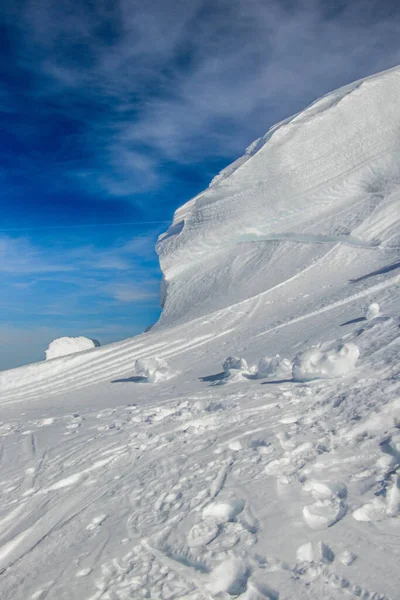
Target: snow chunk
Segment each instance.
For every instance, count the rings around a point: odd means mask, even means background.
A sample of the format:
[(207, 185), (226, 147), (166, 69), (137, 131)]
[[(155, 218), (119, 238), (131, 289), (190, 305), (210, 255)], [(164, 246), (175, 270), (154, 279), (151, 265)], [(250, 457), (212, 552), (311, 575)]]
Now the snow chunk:
[(100, 343), (96, 340), (82, 336), (78, 337), (63, 337), (55, 339), (50, 343), (48, 348), (45, 352), (47, 360), (88, 350), (100, 346)]
[(348, 550), (344, 550), (340, 556), (339, 555), (339, 559), (345, 566), (349, 566), (356, 560), (357, 556), (353, 553)]
[(301, 562), (312, 562), (314, 559), (314, 553), (312, 545), (312, 543), (310, 542), (304, 544), (297, 549), (296, 555), (296, 559)]
[(221, 501), (212, 503), (206, 506), (203, 511), (203, 518), (211, 517), (215, 519), (220, 522), (232, 521), (244, 508), (244, 502), (241, 500), (233, 499), (231, 500)]
[(271, 358), (267, 357), (262, 358), (259, 362), (255, 374), (257, 378), (278, 377), (287, 377), (291, 375), (291, 362), (286, 358), (281, 358), (279, 354), (275, 355), (277, 356)]
[(339, 344), (337, 347), (327, 351), (323, 351), (316, 347), (311, 348), (298, 354), (295, 359), (292, 366), (292, 374), (294, 379), (298, 381), (307, 381), (320, 378), (324, 378), (328, 379), (343, 376), (347, 374), (354, 368), (359, 356), (359, 349), (355, 344), (351, 343)]
[(238, 595), (245, 591), (247, 582), (249, 575), (249, 569), (244, 560), (237, 558), (230, 558), (221, 563), (212, 571), (207, 588), (212, 594), (218, 594), (224, 592), (233, 595)]
[(248, 371), (248, 366), (247, 361), (243, 358), (233, 356), (229, 356), (222, 364), (224, 372), (227, 374), (231, 373), (231, 371)]
[(153, 383), (160, 380), (167, 378), (169, 371), (168, 363), (164, 359), (158, 358), (144, 358), (140, 359), (137, 359), (135, 365), (135, 371), (137, 376), (145, 379), (149, 382)]
[(366, 310), (365, 314), (365, 318), (368, 320), (372, 320), (379, 316), (380, 312), (380, 309), (379, 304), (375, 303), (371, 303)]

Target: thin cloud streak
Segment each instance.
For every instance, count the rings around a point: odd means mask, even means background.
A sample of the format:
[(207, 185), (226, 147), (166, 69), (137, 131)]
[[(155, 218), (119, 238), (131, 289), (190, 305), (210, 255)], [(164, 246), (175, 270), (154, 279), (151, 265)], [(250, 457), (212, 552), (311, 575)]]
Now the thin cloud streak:
[(144, 226), (160, 224), (168, 224), (171, 222), (166, 220), (164, 221), (135, 221), (131, 222), (109, 223), (99, 223), (83, 224), (75, 225), (69, 224), (61, 225), (57, 225), (25, 227), (12, 228), (0, 229), (0, 233), (6, 232), (29, 231), (54, 230), (63, 229), (99, 228), (107, 227), (136, 226)]
[[(62, 248), (55, 246), (51, 248), (33, 244), (28, 238), (18, 238), (0, 237), (0, 271), (3, 275), (2, 285), (10, 297), (12, 288), (16, 290), (17, 295), (24, 294), (27, 299), (32, 295), (32, 304), (37, 306), (34, 310), (42, 309), (44, 304), (48, 313), (53, 312), (52, 306), (55, 298), (61, 297), (59, 310), (65, 314), (70, 314), (75, 305), (79, 308), (82, 299), (91, 298), (99, 305), (100, 298), (122, 302), (143, 302), (158, 298), (158, 292), (160, 275), (158, 267), (149, 259), (156, 237), (154, 231), (120, 242), (106, 248), (101, 248), (91, 245)], [(8, 308), (18, 309), (11, 303)]]

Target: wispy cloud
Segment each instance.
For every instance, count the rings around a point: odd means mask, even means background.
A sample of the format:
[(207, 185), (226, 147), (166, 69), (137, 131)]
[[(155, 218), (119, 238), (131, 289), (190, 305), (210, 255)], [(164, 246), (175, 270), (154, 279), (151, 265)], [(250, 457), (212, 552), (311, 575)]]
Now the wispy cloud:
[(7, 273), (15, 275), (41, 273), (49, 273), (74, 270), (72, 265), (61, 262), (54, 261), (48, 255), (47, 251), (34, 247), (28, 239), (24, 238), (13, 238), (6, 236), (0, 238), (0, 272)]
[[(179, 3), (169, 0), (146, 3), (133, 0), (102, 1), (88, 4), (70, 0), (28, 0), (25, 4), (16, 48), (20, 67), (33, 75), (32, 98), (37, 103), (49, 103), (79, 124), (75, 140), (86, 152), (86, 167), (70, 164), (70, 174), (87, 186), (96, 186), (100, 192), (113, 196), (127, 196), (159, 187), (168, 177), (166, 163), (188, 164), (216, 156), (231, 157), (239, 153), (251, 139), (263, 134), (269, 125), (298, 109), (305, 103), (337, 86), (399, 62), (400, 7), (388, 0), (367, 2), (356, 0), (332, 3), (321, 0), (299, 0), (291, 3), (274, 0), (218, 0), (213, 3), (201, 0)], [(15, 18), (15, 8), (7, 18)]]
[[(154, 232), (117, 242), (105, 248), (86, 244), (73, 247), (64, 247), (35, 244), (27, 238), (0, 237), (0, 270), (3, 274), (1, 287), (9, 299), (12, 289), (19, 298), (18, 303), (23, 311), (23, 294), (25, 298), (36, 298), (35, 310), (40, 312), (44, 307), (48, 314), (71, 314), (76, 310), (83, 310), (81, 303), (83, 299), (91, 298), (98, 308), (101, 302), (128, 302), (145, 303), (149, 301), (157, 302), (160, 274), (157, 266), (152, 259), (155, 237)], [(13, 301), (10, 306), (18, 309)]]

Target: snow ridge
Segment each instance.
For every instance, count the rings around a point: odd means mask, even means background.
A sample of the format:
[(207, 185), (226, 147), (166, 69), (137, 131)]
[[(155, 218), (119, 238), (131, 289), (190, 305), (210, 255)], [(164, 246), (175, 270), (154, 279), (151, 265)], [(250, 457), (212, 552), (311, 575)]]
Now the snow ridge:
[[(304, 111), (275, 126), (238, 161), (229, 167), (211, 184), (210, 188), (178, 210), (172, 228), (161, 237), (157, 246), (166, 289), (161, 323), (169, 324), (192, 318), (256, 295), (308, 266), (317, 256), (321, 257), (335, 244), (359, 245), (369, 251), (368, 261), (380, 263), (385, 248), (399, 245), (398, 183), (400, 179), (400, 143), (397, 134), (400, 118), (397, 108), (400, 84), (400, 72), (397, 68), (335, 91), (318, 100)], [(305, 246), (312, 243), (326, 243), (325, 247), (315, 251)], [(361, 254), (352, 253), (356, 261)], [(243, 243), (238, 250), (237, 242)]]

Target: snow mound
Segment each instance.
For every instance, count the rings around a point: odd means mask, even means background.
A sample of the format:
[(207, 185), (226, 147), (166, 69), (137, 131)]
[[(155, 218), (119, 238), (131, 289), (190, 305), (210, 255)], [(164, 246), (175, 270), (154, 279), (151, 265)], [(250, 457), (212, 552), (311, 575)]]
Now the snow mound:
[(48, 360), (67, 355), (73, 354), (101, 346), (100, 343), (96, 340), (82, 336), (77, 337), (63, 337), (55, 339), (50, 343), (48, 348), (45, 352), (46, 356), (46, 360)]
[(167, 361), (163, 359), (159, 358), (142, 358), (136, 360), (135, 366), (135, 370), (136, 376), (147, 380), (148, 382), (153, 383), (167, 378), (169, 373), (169, 369)]
[(316, 347), (311, 348), (298, 354), (293, 362), (292, 369), (293, 378), (298, 381), (307, 381), (320, 378), (327, 379), (344, 376), (353, 370), (359, 357), (359, 348), (353, 343), (339, 344), (337, 347), (327, 351), (323, 351)]

